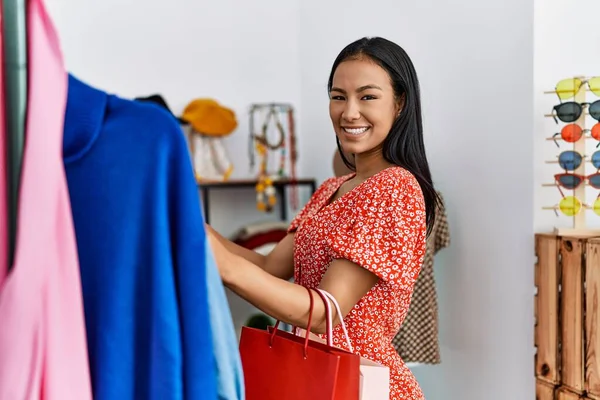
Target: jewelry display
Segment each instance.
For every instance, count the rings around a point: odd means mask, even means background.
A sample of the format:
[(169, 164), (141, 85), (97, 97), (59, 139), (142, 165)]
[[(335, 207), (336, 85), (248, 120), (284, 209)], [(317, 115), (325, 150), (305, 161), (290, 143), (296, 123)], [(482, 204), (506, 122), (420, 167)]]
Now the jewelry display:
[[(296, 163), (297, 157), (294, 114), (292, 105), (287, 104), (252, 104), (250, 111), (250, 136), (249, 147), (250, 169), (255, 168), (255, 156), (258, 156), (258, 172), (256, 188), (257, 196), (257, 210), (271, 213), (277, 202), (275, 187), (273, 185), (276, 181), (286, 179), (293, 183), (296, 179)], [(291, 204), (293, 209), (297, 209), (298, 204), (296, 186), (291, 184), (292, 188)], [(255, 120), (259, 114), (265, 114), (260, 133), (256, 133)], [(277, 160), (277, 166), (275, 170), (269, 168), (269, 163), (275, 156)], [(281, 114), (287, 115), (287, 132), (281, 121)]]

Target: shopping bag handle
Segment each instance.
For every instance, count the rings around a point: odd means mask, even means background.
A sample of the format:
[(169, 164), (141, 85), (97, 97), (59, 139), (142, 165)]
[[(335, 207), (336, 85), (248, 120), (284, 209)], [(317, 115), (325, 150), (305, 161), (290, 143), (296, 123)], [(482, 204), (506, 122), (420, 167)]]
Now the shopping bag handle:
[[(316, 293), (323, 299), (325, 306), (326, 319), (325, 317), (326, 325), (326, 331), (329, 332), (333, 330), (332, 323), (332, 319), (331, 310), (329, 307), (329, 302), (325, 299), (323, 297), (318, 291), (320, 289), (313, 289), (318, 292)], [(292, 326), (292, 332), (295, 336), (299, 336), (298, 331), (299, 333), (299, 327), (295, 326)], [(312, 302), (313, 301), (311, 289), (307, 288), (309, 292), (311, 303), (311, 313), (313, 305)], [(310, 323), (306, 330), (306, 337), (310, 337)], [(309, 313), (309, 319), (311, 317)]]
[(333, 326), (332, 319), (330, 309), (330, 305), (328, 299), (331, 300), (335, 307), (338, 314), (344, 335), (346, 339), (346, 343), (350, 352), (354, 352), (353, 347), (350, 341), (347, 329), (341, 312), (341, 309), (335, 297), (328, 292), (322, 289), (315, 289), (323, 300), (326, 308), (328, 312), (327, 313), (328, 322), (327, 327), (327, 344), (332, 347)]
[[(306, 331), (307, 332), (304, 343), (304, 358), (307, 358), (307, 353), (309, 338), (310, 329), (312, 325), (312, 321), (314, 306), (314, 302), (311, 290), (307, 287), (303, 286), (308, 291), (310, 303), (309, 309), (309, 313)], [(271, 334), (269, 347), (272, 347), (275, 336), (278, 330), (278, 327), (281, 320), (277, 320)], [(293, 329), (294, 335), (297, 330), (297, 327), (294, 326)], [(330, 311), (328, 314), (329, 319), (331, 319)]]

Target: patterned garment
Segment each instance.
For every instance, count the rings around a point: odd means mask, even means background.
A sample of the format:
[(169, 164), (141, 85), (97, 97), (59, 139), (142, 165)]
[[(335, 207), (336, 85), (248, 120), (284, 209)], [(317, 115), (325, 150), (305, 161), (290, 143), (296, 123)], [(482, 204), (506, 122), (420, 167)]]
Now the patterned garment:
[(421, 272), (415, 285), (409, 312), (393, 342), (398, 353), (405, 362), (410, 363), (437, 364), (441, 363), (438, 335), (438, 310), (437, 297), (434, 274), (434, 257), (437, 252), (450, 245), (450, 237), (448, 221), (443, 199), (440, 193), (438, 193), (442, 201), (437, 211), (435, 224), (431, 234), (428, 238), (425, 257)]
[[(294, 278), (297, 283), (310, 288), (317, 288), (330, 263), (335, 259), (343, 258), (362, 266), (377, 275), (381, 279), (354, 307), (344, 319), (356, 354), (390, 367), (390, 400), (425, 400), (422, 392), (414, 376), (394, 349), (392, 341), (408, 311), (412, 292), (423, 261), (426, 245), (426, 228), (424, 199), (418, 182), (411, 173), (401, 167), (391, 167), (377, 173), (337, 199), (330, 201), (343, 183), (352, 178), (352, 174), (326, 180), (292, 222), (288, 231), (296, 231), (294, 256), (295, 264)], [(347, 350), (340, 324), (334, 330), (333, 344)]]

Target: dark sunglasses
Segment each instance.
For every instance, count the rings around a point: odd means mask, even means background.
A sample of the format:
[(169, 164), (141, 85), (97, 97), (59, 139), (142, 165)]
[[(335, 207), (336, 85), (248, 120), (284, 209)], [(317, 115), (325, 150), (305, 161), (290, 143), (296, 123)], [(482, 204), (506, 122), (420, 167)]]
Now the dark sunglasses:
[(577, 174), (567, 173), (555, 174), (555, 180), (558, 184), (560, 186), (566, 189), (571, 190), (578, 188), (585, 180), (588, 180), (590, 186), (596, 189), (600, 189), (600, 172), (595, 173), (587, 176)]
[[(561, 168), (567, 171), (573, 171), (579, 168), (582, 163), (584, 158), (579, 152), (571, 150), (567, 150), (560, 153), (558, 157), (558, 162)], [(594, 152), (591, 157), (591, 162), (594, 167), (598, 170), (600, 170), (600, 150)]]
[(554, 106), (552, 115), (556, 123), (558, 123), (557, 116), (562, 122), (569, 123), (573, 122), (579, 119), (582, 114), (584, 106), (588, 106), (588, 111), (591, 117), (599, 121), (600, 121), (600, 99), (592, 103), (584, 102), (586, 103), (568, 102), (559, 104)]

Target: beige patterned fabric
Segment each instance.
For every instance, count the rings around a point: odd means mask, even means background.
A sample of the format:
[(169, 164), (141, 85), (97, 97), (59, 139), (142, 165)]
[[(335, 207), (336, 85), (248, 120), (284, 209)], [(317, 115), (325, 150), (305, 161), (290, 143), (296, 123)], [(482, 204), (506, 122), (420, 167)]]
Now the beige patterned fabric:
[(438, 312), (437, 295), (434, 274), (434, 256), (440, 249), (450, 246), (450, 235), (446, 211), (442, 195), (438, 193), (442, 200), (436, 215), (436, 220), (431, 234), (428, 238), (425, 256), (420, 274), (416, 281), (408, 314), (393, 342), (394, 347), (405, 363), (441, 364), (438, 336)]

